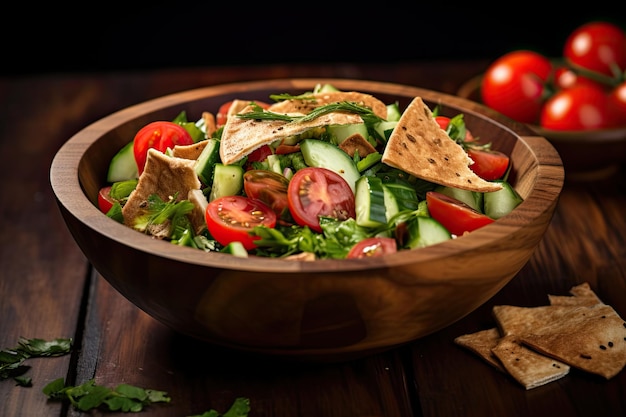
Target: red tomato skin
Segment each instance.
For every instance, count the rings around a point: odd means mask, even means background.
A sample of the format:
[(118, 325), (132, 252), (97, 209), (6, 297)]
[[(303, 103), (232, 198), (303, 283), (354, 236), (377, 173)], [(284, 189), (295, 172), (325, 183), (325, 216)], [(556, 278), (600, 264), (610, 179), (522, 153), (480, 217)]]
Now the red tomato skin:
[(397, 252), (397, 244), (395, 239), (386, 237), (370, 237), (359, 242), (352, 247), (346, 257), (346, 259), (367, 258), (383, 256), (384, 255)]
[(598, 21), (583, 24), (570, 33), (564, 44), (563, 55), (570, 64), (603, 74), (612, 77), (617, 75), (614, 71), (622, 72), (626, 70), (626, 33), (618, 26), (608, 22)]
[(245, 172), (243, 177), (244, 185), (244, 191), (249, 198), (261, 200), (266, 204), (281, 218), (288, 210), (288, 194), (289, 180), (285, 177), (275, 172), (264, 170), (250, 170)]
[(495, 60), (488, 68), (484, 75), (480, 88), (480, 93), (483, 103), (501, 113), (515, 120), (525, 123), (536, 123), (539, 116), (545, 95), (545, 87), (552, 73), (552, 65), (549, 59), (541, 54), (528, 50), (517, 50), (508, 53)]
[(612, 127), (616, 125), (612, 112), (609, 108), (608, 94), (600, 87), (586, 85), (577, 85), (568, 89), (560, 90), (547, 100), (541, 112), (540, 125), (547, 129), (566, 131), (575, 131), (606, 128)]
[(208, 230), (212, 237), (221, 244), (225, 246), (234, 241), (240, 241), (246, 250), (254, 249), (256, 246), (254, 242), (258, 237), (248, 234), (257, 226), (262, 225), (272, 228), (276, 225), (276, 215), (269, 207), (259, 200), (255, 200), (242, 196), (224, 196), (216, 199), (208, 203), (205, 213), (205, 218)]
[(194, 143), (193, 139), (186, 129), (180, 125), (169, 121), (156, 121), (148, 124), (139, 130), (135, 136), (133, 144), (133, 151), (139, 174), (143, 172), (147, 158), (147, 153), (150, 148), (154, 148), (161, 152), (165, 152), (167, 148), (172, 148), (176, 145), (190, 145)]
[[(447, 130), (447, 128), (449, 124), (451, 119), (449, 117), (445, 116), (435, 116), (435, 120), (439, 125), (439, 127), (443, 130)], [(474, 141), (474, 138), (472, 134), (469, 129), (466, 128), (466, 133), (464, 141), (466, 142), (470, 142)]]
[(611, 91), (609, 95), (609, 108), (611, 109), (616, 126), (626, 126), (626, 81), (620, 84)]
[(470, 167), (477, 175), (484, 179), (489, 181), (494, 180), (501, 179), (505, 173), (509, 165), (510, 159), (508, 155), (498, 151), (488, 151), (470, 148), (467, 152), (470, 157), (474, 162)]
[(100, 189), (98, 195), (98, 206), (101, 211), (106, 214), (113, 206), (117, 201), (110, 196), (111, 186), (105, 186)]
[(298, 170), (291, 178), (288, 189), (288, 200), (290, 213), (297, 224), (308, 227), (317, 232), (322, 232), (319, 222), (319, 216), (333, 217), (342, 220), (356, 217), (355, 208), (355, 197), (350, 186), (341, 175), (329, 169), (317, 167), (308, 167)]
[(427, 191), (426, 196), (427, 206), (431, 217), (438, 221), (451, 233), (457, 236), (462, 236), (466, 233), (468, 233), (494, 222), (491, 218), (475, 210), (466, 204), (460, 201), (438, 192), (432, 191)]
[(578, 74), (570, 68), (564, 67), (560, 67), (555, 69), (553, 76), (554, 84), (557, 89), (565, 89), (573, 87), (577, 85), (585, 84), (589, 85), (593, 85), (600, 88), (604, 88), (602, 84), (589, 78), (582, 75)]

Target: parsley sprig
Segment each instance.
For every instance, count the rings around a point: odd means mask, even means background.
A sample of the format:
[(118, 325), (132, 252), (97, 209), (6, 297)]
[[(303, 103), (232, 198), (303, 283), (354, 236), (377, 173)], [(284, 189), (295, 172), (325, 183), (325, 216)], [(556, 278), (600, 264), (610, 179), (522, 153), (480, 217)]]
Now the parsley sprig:
[(69, 353), (72, 345), (72, 339), (59, 338), (49, 341), (37, 338), (32, 339), (20, 338), (17, 347), (10, 349), (4, 349), (0, 351), (0, 379), (7, 379), (12, 377), (17, 381), (19, 385), (30, 386), (31, 382), (30, 378), (21, 377), (21, 374), (27, 369), (23, 364), (28, 358), (37, 357), (61, 356)]

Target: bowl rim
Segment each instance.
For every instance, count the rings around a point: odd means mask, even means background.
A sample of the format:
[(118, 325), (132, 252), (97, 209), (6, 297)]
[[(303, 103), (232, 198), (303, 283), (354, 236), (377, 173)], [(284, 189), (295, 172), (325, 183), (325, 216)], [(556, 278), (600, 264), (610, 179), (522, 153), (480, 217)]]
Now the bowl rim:
[[(462, 97), (418, 87), (387, 82), (353, 79), (331, 78), (280, 78), (276, 79), (244, 81), (203, 87), (178, 92), (155, 98), (121, 109), (92, 123), (76, 133), (61, 146), (54, 157), (50, 167), (50, 181), (57, 203), (86, 226), (109, 239), (137, 250), (181, 262), (235, 270), (289, 273), (299, 272), (350, 271), (363, 271), (375, 268), (395, 267), (449, 256), (451, 251), (462, 253), (471, 251), (489, 242), (505, 239), (512, 233), (520, 229), (520, 218), (530, 221), (543, 215), (558, 198), (564, 183), (564, 170), (559, 154), (546, 138), (539, 136), (524, 125), (513, 121), (485, 106)], [(114, 129), (142, 115), (157, 111), (165, 107), (182, 106), (189, 101), (205, 99), (227, 93), (231, 94), (258, 89), (266, 90), (273, 89), (278, 93), (285, 90), (308, 91), (320, 83), (333, 85), (340, 89), (368, 92), (374, 90), (388, 95), (419, 96), (430, 102), (440, 102), (452, 107), (463, 107), (465, 113), (471, 113), (477, 117), (487, 119), (516, 135), (521, 142), (529, 148), (540, 143), (547, 152), (534, 153), (538, 163), (534, 186), (522, 204), (516, 208), (515, 212), (462, 238), (454, 239), (432, 246), (410, 250), (406, 250), (376, 258), (346, 259), (330, 259), (307, 261), (254, 257), (251, 263), (231, 255), (214, 252), (208, 253), (200, 250), (174, 245), (164, 246), (164, 242), (142, 234), (105, 216), (82, 191), (76, 199), (76, 190), (82, 190), (79, 180), (78, 166), (84, 152), (107, 131)], [(526, 209), (526, 201), (536, 199), (546, 200), (543, 208)]]
[[(570, 143), (578, 143), (583, 144), (587, 142), (596, 144), (600, 143), (622, 142), (626, 141), (626, 126), (622, 127), (579, 130), (557, 130), (545, 128), (541, 126), (533, 124), (527, 124), (528, 127), (538, 134), (547, 138), (552, 142), (565, 144)], [(484, 73), (481, 73), (471, 78), (462, 84), (457, 91), (458, 96), (482, 104), (476, 95), (478, 94)]]

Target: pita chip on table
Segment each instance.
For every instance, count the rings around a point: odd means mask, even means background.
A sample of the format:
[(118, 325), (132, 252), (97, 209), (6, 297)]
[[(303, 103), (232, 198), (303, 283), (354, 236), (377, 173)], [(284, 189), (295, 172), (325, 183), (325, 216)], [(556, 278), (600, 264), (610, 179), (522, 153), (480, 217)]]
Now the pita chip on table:
[(474, 353), (498, 370), (505, 372), (507, 372), (498, 358), (493, 354), (492, 349), (496, 347), (501, 337), (498, 329), (494, 327), (472, 333), (462, 335), (455, 338), (454, 341), (457, 345), (465, 347)]
[(401, 169), (419, 178), (442, 185), (478, 192), (493, 192), (502, 189), (502, 184), (486, 181), (477, 175), (470, 169), (470, 165), (474, 163), (462, 146), (452, 140), (436, 121), (431, 111), (420, 97), (415, 97), (405, 110), (389, 138), (382, 157), (382, 162), (393, 167)]

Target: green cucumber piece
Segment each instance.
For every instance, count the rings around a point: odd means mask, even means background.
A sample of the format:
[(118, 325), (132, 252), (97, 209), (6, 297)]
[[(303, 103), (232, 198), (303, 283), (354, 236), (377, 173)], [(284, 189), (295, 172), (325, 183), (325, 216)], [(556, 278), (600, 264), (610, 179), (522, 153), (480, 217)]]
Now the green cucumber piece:
[(408, 228), (410, 238), (406, 246), (411, 249), (420, 248), (436, 244), (451, 239), (451, 233), (439, 222), (431, 217), (421, 216), (417, 216), (409, 223)]
[(365, 227), (378, 227), (385, 224), (400, 210), (395, 196), (382, 182), (381, 178), (364, 176), (359, 178), (356, 183), (355, 203), (356, 213), (356, 221), (357, 225)]
[(396, 121), (380, 121), (374, 125), (374, 129), (381, 138), (387, 141), (391, 134), (395, 128), (398, 122)]
[(221, 163), (217, 163), (214, 167), (214, 171), (213, 180), (209, 197), (209, 201), (212, 201), (220, 197), (227, 196), (237, 195), (241, 193), (243, 189), (243, 178), (244, 170), (242, 166), (238, 165), (225, 165)]
[(498, 219), (508, 214), (524, 200), (515, 189), (506, 181), (496, 181), (502, 184), (502, 189), (497, 191), (484, 193), (484, 213), (493, 219)]
[(344, 178), (354, 193), (356, 181), (360, 178), (360, 174), (354, 161), (348, 154), (331, 143), (315, 139), (305, 139), (300, 144), (301, 151), (305, 162), (308, 166), (325, 168), (334, 171)]
[(398, 208), (400, 210), (416, 210), (418, 207), (418, 201), (417, 193), (415, 189), (409, 185), (404, 184), (399, 182), (389, 182), (383, 184), (394, 196), (397, 202)]
[(368, 139), (369, 135), (367, 127), (364, 123), (354, 123), (356, 124), (338, 125), (331, 125), (327, 126), (327, 131), (331, 138), (331, 142), (337, 145), (341, 144), (344, 141), (349, 137), (358, 134), (362, 136), (366, 141)]
[(248, 253), (243, 245), (240, 241), (232, 241), (221, 250), (220, 252), (230, 254), (234, 256), (245, 258), (248, 257)]
[(396, 122), (400, 120), (402, 113), (400, 110), (398, 102), (394, 102), (387, 105), (387, 116), (386, 121)]
[(111, 183), (138, 178), (138, 168), (134, 157), (133, 146), (133, 142), (131, 141), (119, 150), (117, 154), (111, 159), (107, 175), (107, 181)]
[(483, 193), (466, 190), (456, 188), (447, 186), (437, 186), (434, 190), (448, 196), (456, 199), (466, 204), (471, 207), (475, 210), (479, 212), (483, 213), (484, 203), (484, 198)]
[(219, 162), (219, 142), (215, 139), (211, 138), (207, 140), (207, 144), (198, 157), (195, 167), (195, 172), (204, 185), (211, 185), (215, 164)]

